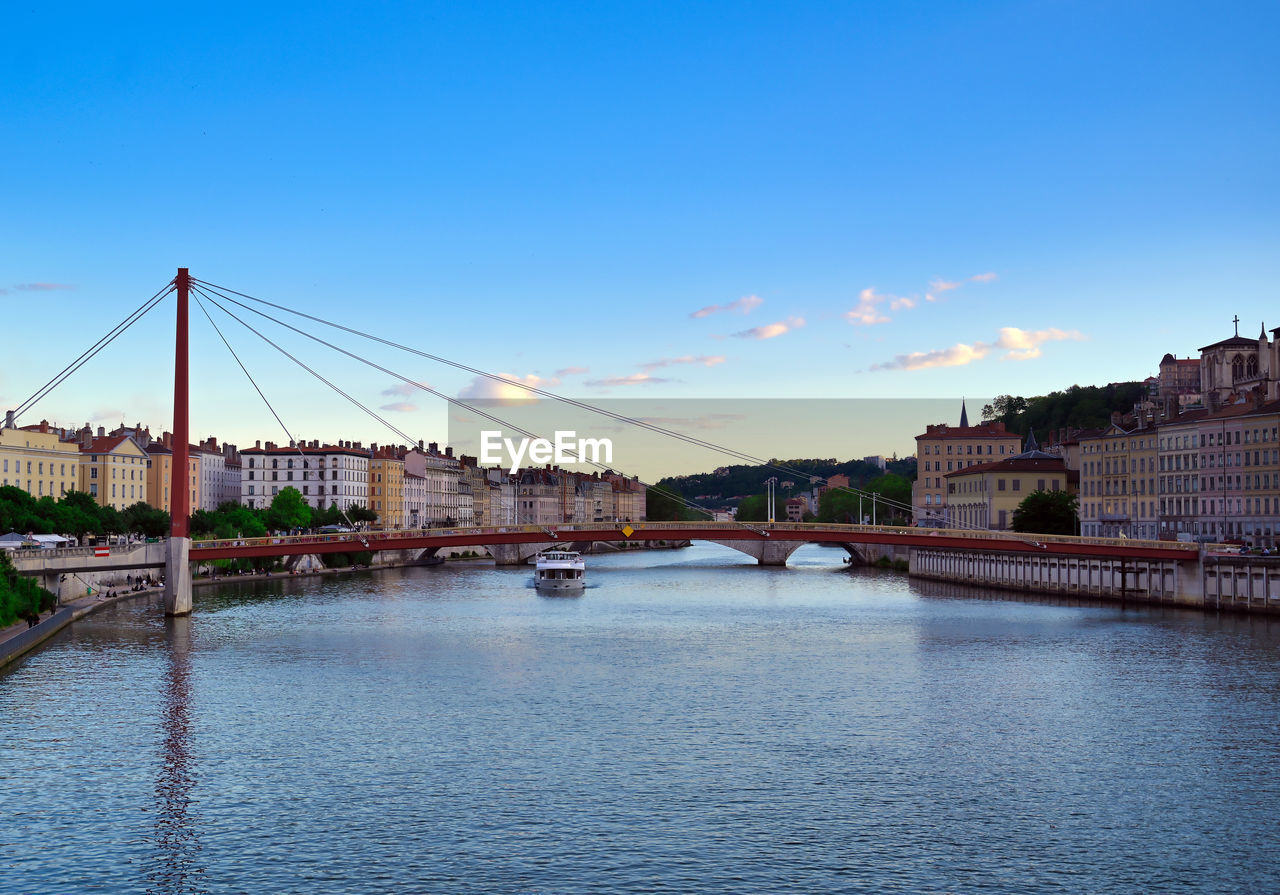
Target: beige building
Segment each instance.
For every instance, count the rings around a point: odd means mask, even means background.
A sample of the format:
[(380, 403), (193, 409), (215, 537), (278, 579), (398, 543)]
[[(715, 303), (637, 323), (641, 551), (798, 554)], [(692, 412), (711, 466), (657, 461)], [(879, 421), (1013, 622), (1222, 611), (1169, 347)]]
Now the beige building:
[(486, 470), (478, 466), (475, 458), (463, 456), (461, 460), (462, 481), (469, 485), (472, 498), (472, 524), (478, 526), (487, 526), (494, 525), (494, 513)]
[(77, 442), (64, 440), (65, 431), (50, 426), (46, 420), (37, 425), (19, 428), (0, 428), (0, 485), (18, 487), (37, 498), (48, 496), (59, 499), (68, 492), (79, 488), (79, 451)]
[(944, 475), (947, 484), (950, 524), (958, 528), (975, 529), (1010, 530), (1014, 512), (1025, 498), (1036, 491), (1071, 491), (1074, 477), (1060, 457), (1033, 450), (1022, 455), (967, 467)]
[(1127, 429), (1116, 422), (1104, 430), (1083, 435), (1079, 439), (1079, 490), (1081, 534), (1091, 536), (1157, 539), (1160, 532), (1159, 494), (1157, 486), (1158, 430), (1148, 427)]
[(373, 445), (368, 466), (369, 484), (369, 508), (379, 515), (375, 526), (387, 530), (401, 529), (406, 527), (404, 492), (405, 463), (399, 450), (388, 446), (380, 447)]
[(642, 521), (647, 518), (647, 486), (634, 476), (630, 477), (617, 473), (607, 472), (602, 474), (602, 478), (610, 482), (613, 492), (613, 521), (632, 522)]
[(145, 447), (147, 455), (147, 501), (151, 506), (166, 512), (171, 512), (171, 473), (173, 456), (171, 449), (158, 442), (153, 442)]
[(98, 437), (89, 437), (87, 426), (83, 431), (79, 447), (80, 454), (79, 473), (81, 490), (90, 494), (100, 506), (109, 506), (122, 510), (140, 501), (147, 502), (147, 453), (129, 436), (108, 437), (100, 427)]
[(967, 411), (962, 402), (960, 426), (950, 426), (946, 424), (928, 425), (925, 434), (916, 436), (917, 477), (913, 487), (913, 513), (916, 524), (933, 527), (946, 527), (953, 519), (946, 509), (951, 496), (947, 474), (1006, 459), (1019, 453), (1021, 440), (1017, 434), (1007, 431), (1003, 424), (998, 422), (973, 426), (968, 425)]

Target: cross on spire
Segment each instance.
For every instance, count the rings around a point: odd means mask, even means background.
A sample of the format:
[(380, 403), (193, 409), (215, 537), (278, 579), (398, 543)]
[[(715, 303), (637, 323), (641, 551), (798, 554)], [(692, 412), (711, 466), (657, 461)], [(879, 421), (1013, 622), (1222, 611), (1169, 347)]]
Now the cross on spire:
[(1233, 322), (1235, 326), (1235, 336), (1237, 337), (1239, 336), (1238, 329), (1238, 324), (1240, 319), (1237, 314), (1233, 318)]

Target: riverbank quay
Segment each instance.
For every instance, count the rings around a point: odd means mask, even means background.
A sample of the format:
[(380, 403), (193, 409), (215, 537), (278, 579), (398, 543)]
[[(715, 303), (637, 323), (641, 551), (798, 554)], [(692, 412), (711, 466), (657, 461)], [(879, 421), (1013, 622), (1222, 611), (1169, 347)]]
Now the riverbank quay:
[[(93, 594), (60, 603), (52, 614), (43, 618), (33, 628), (22, 620), (0, 631), (0, 674), (14, 662), (35, 649), (72, 623), (104, 608), (128, 600), (163, 594), (163, 586), (138, 590), (126, 589), (113, 596)], [(289, 570), (251, 574), (235, 574), (195, 577), (192, 581), (193, 588), (224, 584), (333, 576), (350, 573), (453, 563), (493, 563), (493, 558), (487, 555), (456, 555), (433, 560), (397, 561), (340, 567)]]
[(1206, 552), (1177, 560), (1161, 561), (1092, 556), (1058, 556), (983, 550), (920, 550), (910, 551), (909, 570), (910, 577), (980, 586), (1000, 590), (1094, 598), (1105, 602), (1173, 606), (1204, 611), (1280, 615), (1280, 557)]
[(153, 587), (135, 591), (130, 589), (113, 596), (92, 595), (59, 604), (49, 616), (41, 619), (37, 625), (30, 627), (24, 620), (0, 630), (0, 673), (11, 664), (36, 648), (69, 625), (108, 606), (127, 600), (163, 594), (163, 587)]
[[(13, 663), (35, 649), (74, 622), (108, 607), (129, 600), (163, 595), (163, 586), (138, 590), (126, 589), (112, 596), (95, 594), (60, 603), (53, 612), (31, 628), (24, 620), (0, 630), (0, 674)], [(405, 567), (425, 563), (388, 563), (370, 565), (291, 572), (284, 572), (195, 578), (192, 583), (195, 588), (221, 584), (328, 576), (355, 572)]]

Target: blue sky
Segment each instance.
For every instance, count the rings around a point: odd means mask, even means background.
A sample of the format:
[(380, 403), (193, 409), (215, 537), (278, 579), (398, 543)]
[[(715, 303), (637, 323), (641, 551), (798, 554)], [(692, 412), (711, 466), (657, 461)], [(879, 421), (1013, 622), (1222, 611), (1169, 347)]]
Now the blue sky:
[[(462, 4), (131, 6), (8, 10), (1, 40), (0, 311), (11, 333), (0, 375), (0, 404), (14, 406), (184, 265), (202, 278), (405, 340), (427, 350), (583, 397), (904, 398), (1021, 393), (1148, 376), (1166, 350), (1184, 355), (1229, 333), (1234, 313), (1248, 336), (1279, 322), (1278, 111), (1273, 43), (1280, 12), (1274, 3), (1110, 2), (758, 4)], [(169, 416), (172, 305), (163, 306), (22, 421), (165, 424)], [(195, 309), (193, 431), (248, 443), (281, 435)], [(333, 400), (231, 322), (226, 331), (298, 435), (388, 441), (392, 434)], [(354, 394), (424, 439), (443, 438), (445, 413), (434, 398), (389, 394), (393, 380), (303, 349)], [(382, 350), (378, 360), (449, 394), (490, 394), (461, 373)], [(910, 452), (912, 432), (893, 430), (881, 450)]]

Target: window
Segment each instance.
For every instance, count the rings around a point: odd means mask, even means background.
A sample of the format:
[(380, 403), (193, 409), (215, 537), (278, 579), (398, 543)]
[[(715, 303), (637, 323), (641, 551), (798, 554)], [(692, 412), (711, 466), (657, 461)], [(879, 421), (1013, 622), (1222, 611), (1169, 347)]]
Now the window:
[(1012, 482), (1012, 491), (1020, 491), (1021, 480), (1015, 478)]
[(1006, 480), (1002, 479), (997, 479), (997, 491), (1006, 491)]

